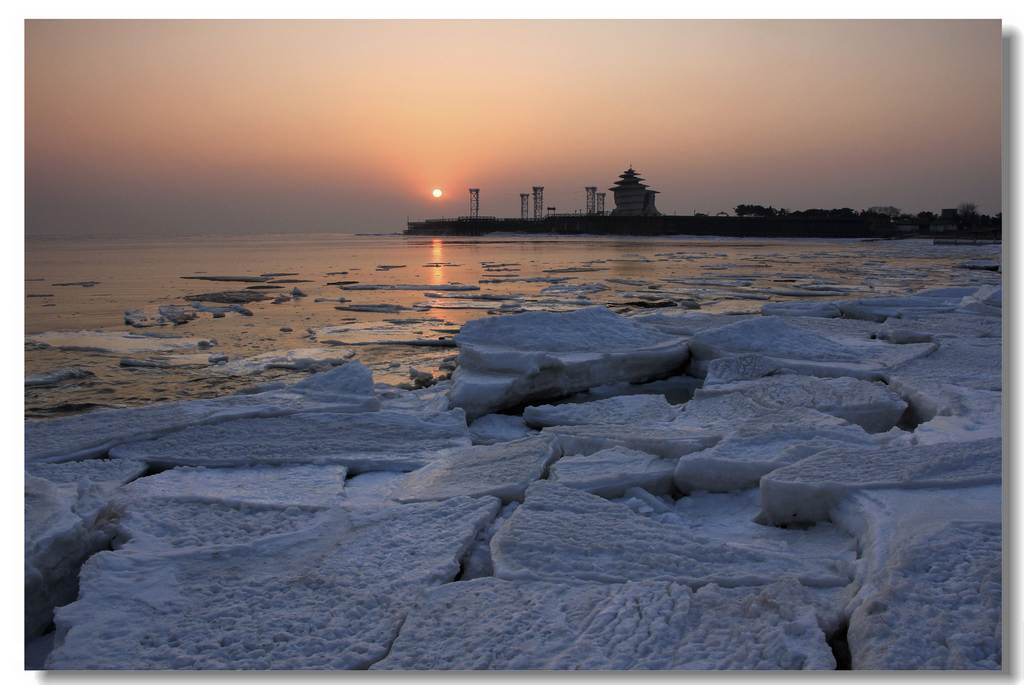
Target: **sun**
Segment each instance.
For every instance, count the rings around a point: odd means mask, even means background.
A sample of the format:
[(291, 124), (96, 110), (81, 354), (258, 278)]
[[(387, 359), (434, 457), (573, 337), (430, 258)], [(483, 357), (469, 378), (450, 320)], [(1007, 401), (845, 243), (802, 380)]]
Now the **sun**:
[(442, 197), (443, 193), (443, 191), (439, 188), (434, 188), (431, 193), (434, 198), (438, 198)]

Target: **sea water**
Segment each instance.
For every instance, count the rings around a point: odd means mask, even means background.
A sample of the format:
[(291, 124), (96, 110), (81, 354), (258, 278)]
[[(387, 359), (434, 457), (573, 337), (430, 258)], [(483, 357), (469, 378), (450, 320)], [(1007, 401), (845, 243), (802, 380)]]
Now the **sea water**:
[[(904, 293), (928, 287), (998, 283), (1000, 273), (962, 267), (968, 260), (999, 261), (1000, 245), (933, 245), (930, 240), (870, 241), (847, 240), (666, 237), (654, 238), (503, 236), (445, 238), (319, 234), (304, 235), (107, 239), (30, 239), (26, 241), (26, 376), (74, 367), (93, 374), (42, 386), (26, 386), (26, 415), (43, 416), (166, 400), (208, 397), (242, 391), (259, 384), (293, 379), (305, 371), (248, 364), (243, 360), (293, 351), (317, 369), (317, 354), (336, 359), (349, 352), (372, 368), (378, 382), (409, 382), (411, 368), (441, 376), (457, 351), (451, 342), (461, 325), (472, 318), (535, 310), (562, 311), (599, 304), (624, 314), (664, 306), (712, 312), (758, 312), (766, 301), (855, 298)], [(189, 323), (133, 328), (125, 324), (125, 311), (142, 310), (154, 320), (161, 304), (193, 309), (188, 296), (225, 291), (259, 292), (267, 299), (243, 305), (252, 316), (232, 311), (219, 318), (201, 310)], [(262, 280), (221, 281), (200, 279), (221, 276), (258, 277)], [(306, 296), (292, 298), (293, 287)]]

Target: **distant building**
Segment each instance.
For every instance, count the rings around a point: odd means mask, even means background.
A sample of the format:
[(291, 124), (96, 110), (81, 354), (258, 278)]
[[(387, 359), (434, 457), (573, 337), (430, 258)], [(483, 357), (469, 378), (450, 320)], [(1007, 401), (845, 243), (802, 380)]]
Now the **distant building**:
[(633, 168), (629, 167), (619, 178), (621, 178), (609, 189), (614, 195), (615, 209), (610, 213), (614, 216), (656, 216), (661, 215), (655, 205), (655, 195), (659, 192), (649, 189)]

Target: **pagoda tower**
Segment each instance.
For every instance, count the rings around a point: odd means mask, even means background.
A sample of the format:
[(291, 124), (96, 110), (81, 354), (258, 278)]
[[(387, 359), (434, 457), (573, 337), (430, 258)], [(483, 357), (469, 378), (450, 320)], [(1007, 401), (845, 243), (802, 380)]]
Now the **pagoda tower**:
[(656, 216), (660, 214), (655, 205), (655, 196), (658, 192), (649, 188), (631, 166), (619, 176), (619, 180), (609, 189), (614, 195), (615, 209), (610, 213), (614, 216)]

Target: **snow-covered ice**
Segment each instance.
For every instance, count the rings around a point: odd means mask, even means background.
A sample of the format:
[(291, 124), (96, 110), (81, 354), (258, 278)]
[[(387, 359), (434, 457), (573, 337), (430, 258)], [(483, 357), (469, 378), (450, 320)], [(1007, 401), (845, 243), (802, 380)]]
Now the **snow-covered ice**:
[(762, 355), (778, 367), (805, 374), (834, 377), (843, 376), (866, 379), (880, 379), (885, 371), (911, 360), (928, 354), (936, 348), (930, 343), (896, 345), (876, 340), (862, 339), (852, 335), (816, 333), (792, 320), (779, 317), (768, 316), (744, 320), (725, 326), (699, 332), (688, 341), (692, 358), (691, 373), (701, 376), (706, 375), (708, 362), (718, 358), (749, 354)]
[(523, 418), (530, 427), (540, 428), (550, 426), (591, 424), (623, 424), (664, 422), (671, 421), (679, 415), (679, 409), (668, 403), (664, 395), (624, 395), (596, 401), (553, 405), (527, 406), (523, 412)]
[(701, 669), (832, 669), (836, 665), (831, 651), (805, 599), (806, 589), (793, 582), (781, 582), (757, 588), (722, 588), (712, 584), (694, 591), (676, 582), (643, 580), (618, 584), (514, 582), (490, 577), (446, 585), (427, 591), (409, 614), (387, 658), (372, 667), (376, 669), (500, 669)]
[(1001, 482), (1001, 439), (987, 439), (977, 441), (921, 446), (892, 446), (872, 451), (860, 449), (838, 449), (826, 451), (772, 472), (761, 479), (761, 498), (762, 510), (769, 520), (776, 523), (809, 522), (827, 520), (830, 510), (849, 492), (889, 488), (919, 489), (924, 488), (960, 488)]
[(864, 381), (849, 377), (823, 378), (793, 374), (784, 374), (754, 380), (715, 384), (696, 391), (692, 403), (700, 402), (703, 398), (736, 393), (768, 410), (807, 407), (842, 418), (863, 428), (869, 432), (882, 432), (896, 426), (908, 405), (898, 394), (881, 383)]
[(544, 475), (549, 465), (562, 455), (556, 440), (546, 435), (537, 435), (510, 442), (451, 450), (439, 456), (429, 464), (408, 474), (393, 496), (400, 502), (411, 502), (437, 500), (463, 495), (475, 496), (490, 495), (498, 497), (504, 501), (521, 500), (527, 487)]
[(529, 313), (473, 320), (465, 325), (455, 339), (459, 347), (459, 365), (454, 375), (450, 399), (453, 406), (464, 408), (470, 418), (532, 401), (563, 396), (599, 385), (622, 381), (639, 382), (670, 374), (687, 360), (686, 342), (595, 306), (568, 313)]
[(305, 413), (267, 418), (244, 418), (182, 429), (152, 440), (122, 444), (110, 450), (113, 456), (137, 459), (155, 465), (230, 466), (268, 464), (333, 464), (346, 466), (353, 473), (378, 470), (414, 470), (434, 460), (439, 450), (470, 445), (468, 430), (461, 409), (432, 415), (413, 415), (389, 411), (354, 413)]
[(587, 455), (575, 455), (565, 456), (552, 466), (549, 480), (560, 485), (589, 492), (606, 498), (621, 497), (629, 488), (638, 487), (656, 494), (666, 493), (671, 490), (676, 463), (673, 459), (665, 459), (639, 451), (621, 448), (610, 448)]
[(470, 435), (474, 445), (483, 445), (509, 441), (528, 436), (533, 432), (521, 416), (497, 414), (487, 414), (474, 420), (469, 426)]
[(827, 449), (855, 447), (866, 450), (876, 448), (882, 440), (867, 433), (860, 427), (813, 409), (788, 409), (763, 413), (754, 413), (753, 418), (741, 419), (736, 416), (737, 424), (720, 442), (706, 449), (685, 454), (678, 460), (674, 474), (675, 486), (684, 493), (700, 490), (723, 492), (756, 486), (763, 475)]
[(459, 562), (478, 531), (496, 515), (499, 503), (494, 498), (458, 498), (436, 503), (413, 504), (370, 511), (333, 510), (334, 516), (308, 529), (230, 548), (184, 550), (176, 553), (154, 554), (124, 550), (95, 554), (82, 569), (80, 599), (57, 611), (57, 640), (46, 666), (52, 669), (323, 669), (364, 668), (386, 656), (410, 606), (425, 588), (451, 581), (459, 571)]
[(585, 492), (542, 481), (529, 487), (524, 501), (495, 535), (491, 544), (495, 575), (502, 579), (618, 583), (643, 579), (675, 581), (693, 586), (715, 583), (725, 586), (761, 585), (788, 578), (796, 579), (811, 587), (841, 587), (850, 583), (852, 571), (846, 562), (826, 557), (815, 558), (749, 546), (736, 542), (715, 541), (689, 534), (677, 525), (660, 523), (633, 512), (627, 507)]
[(849, 619), (848, 638), (854, 669), (1001, 669), (1002, 536), (1001, 531), (1001, 488), (998, 484), (949, 490), (916, 489), (887, 489), (855, 493), (831, 512), (838, 524), (856, 532), (863, 555), (858, 565), (856, 592), (845, 609)]

